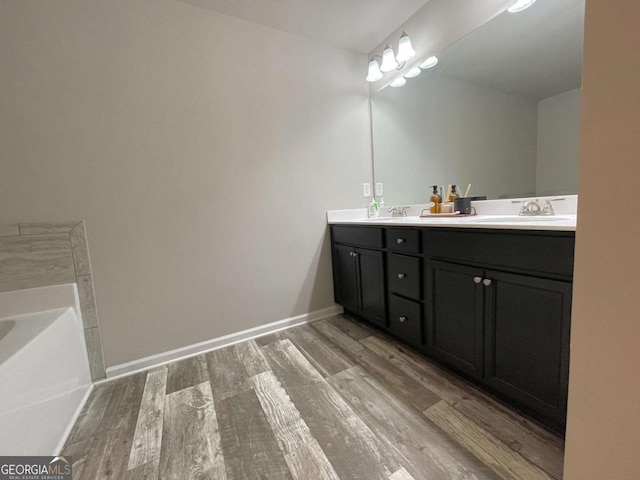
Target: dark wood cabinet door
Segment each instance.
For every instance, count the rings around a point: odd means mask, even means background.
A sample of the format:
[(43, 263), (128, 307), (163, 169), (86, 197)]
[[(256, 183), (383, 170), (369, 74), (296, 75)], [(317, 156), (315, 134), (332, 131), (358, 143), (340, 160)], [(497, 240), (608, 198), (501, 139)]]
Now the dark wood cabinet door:
[(484, 294), (482, 281), (484, 270), (477, 268), (436, 261), (428, 261), (426, 271), (427, 298), (426, 319), (427, 330), (426, 335), (427, 351), (448, 364), (470, 375), (481, 378), (483, 368), (483, 340), (484, 332), (483, 323), (484, 309), (483, 300)]
[(492, 282), (486, 289), (486, 323), (485, 382), (495, 389), (507, 395), (522, 405), (544, 416), (556, 424), (558, 428), (563, 429), (566, 417), (569, 359), (570, 316), (572, 283), (491, 271), (487, 271), (485, 277)]
[(357, 261), (360, 299), (359, 308), (359, 314), (364, 318), (382, 327), (387, 327), (386, 316), (384, 252), (362, 249), (355, 249)]
[(357, 313), (359, 303), (355, 250), (351, 247), (339, 245), (335, 245), (333, 250), (334, 254), (333, 260), (334, 272), (334, 294), (336, 303), (340, 304), (347, 310)]

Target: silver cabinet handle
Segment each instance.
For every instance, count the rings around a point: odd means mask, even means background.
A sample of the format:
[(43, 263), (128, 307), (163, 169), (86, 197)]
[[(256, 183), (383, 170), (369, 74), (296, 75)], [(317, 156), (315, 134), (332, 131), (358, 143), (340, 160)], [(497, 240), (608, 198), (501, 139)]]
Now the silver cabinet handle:
[(405, 242), (405, 239), (401, 238), (397, 238), (397, 244), (401, 244)]
[(350, 256), (353, 257), (354, 256), (354, 252), (349, 252)]
[(402, 273), (399, 273), (398, 276), (399, 279), (402, 279), (406, 277), (406, 274)]
[(484, 279), (482, 283), (483, 283), (484, 286), (490, 286), (492, 284), (492, 280), (490, 279)]
[(354, 252), (354, 257), (358, 257), (360, 255), (356, 252)]
[(474, 283), (479, 284), (482, 282), (482, 278), (478, 276), (476, 276), (475, 278), (474, 276), (474, 280), (473, 278)]
[(399, 321), (402, 323), (404, 323), (407, 319), (408, 318), (404, 316), (400, 316), (402, 317), (399, 317)]

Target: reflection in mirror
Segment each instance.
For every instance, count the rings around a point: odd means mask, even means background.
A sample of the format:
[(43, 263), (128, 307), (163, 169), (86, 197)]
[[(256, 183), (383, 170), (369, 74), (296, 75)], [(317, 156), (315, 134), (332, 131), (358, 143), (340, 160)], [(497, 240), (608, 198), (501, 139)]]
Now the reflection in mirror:
[(502, 13), (442, 52), (436, 66), (407, 81), (403, 87), (385, 89), (372, 98), (375, 182), (383, 182), (387, 204), (427, 203), (430, 193), (429, 185), (472, 184), (471, 196), (485, 195), (490, 199), (577, 193), (577, 166), (579, 155), (582, 53), (584, 24), (584, 0), (538, 0), (533, 6), (519, 13)]

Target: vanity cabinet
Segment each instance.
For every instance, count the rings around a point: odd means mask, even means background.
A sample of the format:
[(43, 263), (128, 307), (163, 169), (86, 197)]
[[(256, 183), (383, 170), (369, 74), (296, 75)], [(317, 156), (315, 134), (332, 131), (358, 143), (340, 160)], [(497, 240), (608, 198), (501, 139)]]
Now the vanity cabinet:
[(569, 345), (572, 286), (570, 282), (560, 281), (488, 270), (483, 274), (485, 286), (485, 364), (484, 381), (494, 389), (527, 408), (542, 415), (555, 424), (563, 424), (566, 416), (569, 364)]
[(482, 378), (484, 362), (483, 340), (484, 336), (484, 286), (482, 282), (483, 269), (438, 261), (428, 261), (426, 269), (427, 298), (426, 333), (426, 350), (441, 361), (476, 378)]
[[(384, 252), (357, 247), (353, 245), (334, 244), (332, 249), (333, 253), (334, 294), (337, 303), (342, 304), (345, 309), (380, 327), (387, 327), (387, 321), (385, 295), (385, 277)], [(376, 244), (375, 237), (379, 235), (381, 246), (382, 242), (382, 232), (370, 232), (354, 231), (352, 235), (339, 229), (338, 236), (342, 241), (355, 243)]]
[(374, 325), (441, 364), (453, 370), (534, 418), (559, 432), (565, 427), (569, 361), (569, 346), (574, 238), (573, 232), (439, 228), (435, 227), (392, 227), (332, 225), (332, 241), (335, 298), (348, 312)]

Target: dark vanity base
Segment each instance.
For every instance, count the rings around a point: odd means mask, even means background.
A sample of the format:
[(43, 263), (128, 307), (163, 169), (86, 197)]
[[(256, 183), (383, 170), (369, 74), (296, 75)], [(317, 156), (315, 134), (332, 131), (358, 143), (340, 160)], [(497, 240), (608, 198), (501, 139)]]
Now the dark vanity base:
[(522, 231), (468, 229), (359, 226), (333, 225), (332, 236), (335, 299), (352, 318), (361, 320), (391, 336), (432, 360), (456, 373), (555, 432), (565, 432), (569, 361), (569, 343), (574, 237), (574, 232)]
[(395, 341), (401, 343), (407, 348), (438, 365), (440, 367), (477, 388), (493, 399), (516, 411), (534, 423), (559, 436), (564, 438), (565, 434), (565, 421), (560, 424), (554, 419), (545, 419), (536, 411), (523, 404), (518, 402), (496, 390), (463, 371), (448, 364), (431, 355), (424, 350), (391, 333), (388, 329), (382, 328), (378, 325), (370, 322), (351, 311), (344, 310), (344, 315), (354, 321), (359, 322), (374, 330), (380, 335), (384, 335)]

